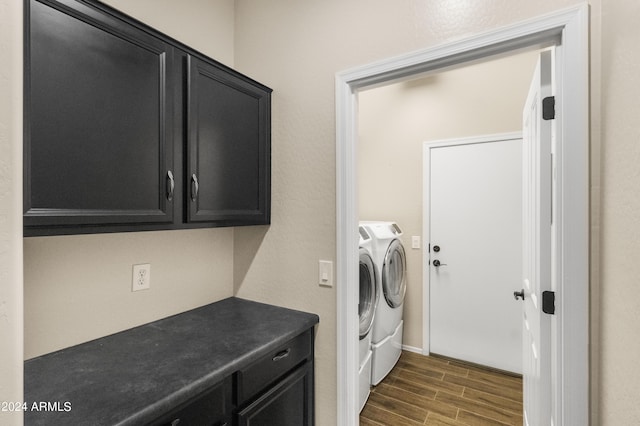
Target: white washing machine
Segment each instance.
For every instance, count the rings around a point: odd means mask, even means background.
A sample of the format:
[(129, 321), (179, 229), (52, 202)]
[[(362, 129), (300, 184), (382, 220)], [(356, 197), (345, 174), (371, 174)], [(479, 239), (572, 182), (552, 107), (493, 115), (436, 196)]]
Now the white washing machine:
[(372, 335), (372, 330), (378, 299), (378, 274), (373, 260), (372, 245), (372, 240), (371, 236), (364, 227), (359, 227), (359, 302), (358, 306), (359, 324), (359, 397), (360, 411), (363, 408), (369, 396), (371, 384), (372, 358), (372, 351), (371, 347)]
[(372, 372), (371, 383), (376, 386), (391, 370), (399, 359), (402, 349), (403, 315), (403, 305), (406, 289), (406, 254), (401, 240), (402, 232), (398, 225), (394, 222), (360, 222), (360, 224), (372, 237), (373, 258), (379, 278), (378, 283), (379, 296), (372, 328)]

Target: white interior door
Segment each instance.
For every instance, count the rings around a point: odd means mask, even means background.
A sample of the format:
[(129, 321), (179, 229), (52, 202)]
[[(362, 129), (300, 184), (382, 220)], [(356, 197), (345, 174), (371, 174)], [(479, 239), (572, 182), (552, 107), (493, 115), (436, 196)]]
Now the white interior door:
[(428, 198), (430, 206), (426, 212), (431, 248), (429, 269), (430, 324), (429, 352), (518, 373), (522, 372), (522, 305), (514, 301), (513, 289), (522, 279), (522, 168), (521, 135), (506, 135), (480, 139), (456, 141), (424, 145), (427, 152)]
[(552, 51), (543, 51), (540, 55), (523, 112), (523, 288), (524, 298), (523, 321), (523, 356), (524, 410), (525, 426), (554, 425), (551, 408), (552, 395), (551, 386), (551, 316), (542, 312), (542, 295), (544, 291), (551, 290), (552, 282), (552, 201), (552, 120), (542, 119), (543, 99), (550, 96), (552, 91)]

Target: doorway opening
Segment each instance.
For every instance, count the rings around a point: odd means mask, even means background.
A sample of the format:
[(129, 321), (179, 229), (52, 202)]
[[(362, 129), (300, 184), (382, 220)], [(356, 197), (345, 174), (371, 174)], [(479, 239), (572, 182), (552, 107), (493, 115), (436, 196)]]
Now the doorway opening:
[[(433, 352), (472, 362), (481, 363), (513, 372), (521, 372), (520, 315), (520, 304), (514, 303), (512, 293), (521, 281), (520, 207), (521, 203), (521, 158), (518, 153), (499, 149), (497, 140), (519, 139), (522, 126), (522, 110), (539, 53), (538, 48), (434, 72), (424, 76), (358, 92), (358, 213), (360, 219), (394, 221), (402, 228), (407, 258), (407, 296), (404, 306), (404, 348), (425, 354)], [(451, 221), (451, 228), (430, 238), (429, 171), (431, 161), (424, 158), (429, 152), (461, 154), (464, 146), (477, 151), (471, 154), (472, 162), (464, 162), (465, 156), (448, 168), (451, 173), (438, 185), (445, 185), (442, 202), (449, 203), (457, 199), (460, 206), (433, 204), (452, 211), (445, 211), (435, 231)], [(429, 295), (429, 271), (435, 272), (429, 263), (430, 243), (445, 247), (434, 259), (449, 258), (449, 265), (438, 269), (431, 279), (451, 279), (455, 285), (435, 286), (443, 291), (447, 287), (451, 292)], [(453, 336), (451, 330), (458, 331), (459, 338), (451, 340), (452, 347), (442, 352), (443, 335)], [(496, 166), (509, 162), (509, 177), (498, 176)], [(459, 226), (468, 226), (455, 247), (447, 240), (463, 230)], [(436, 296), (443, 296), (432, 311), (430, 305)], [(461, 274), (477, 277), (469, 281), (461, 281)], [(481, 164), (476, 156), (486, 151), (487, 156)], [(456, 269), (465, 258), (465, 272)], [(443, 321), (430, 322), (430, 313)], [(436, 337), (436, 350), (432, 349), (432, 334)], [(469, 348), (467, 357), (461, 357), (463, 348)], [(432, 156), (436, 166), (443, 157)], [(488, 216), (484, 221), (477, 214), (482, 211)], [(475, 169), (483, 179), (472, 178)], [(455, 184), (466, 185), (460, 188), (446, 188)], [(486, 179), (494, 179), (494, 183), (481, 183)], [(484, 355), (476, 357), (471, 351)]]
[[(339, 283), (337, 297), (337, 321), (338, 425), (357, 425), (358, 370), (357, 317), (358, 288), (347, 283), (358, 282), (357, 133), (358, 91), (498, 55), (510, 54), (522, 49), (541, 48), (555, 44), (558, 53), (555, 72), (562, 92), (558, 94), (559, 179), (555, 202), (559, 212), (556, 251), (561, 267), (555, 272), (559, 287), (558, 307), (553, 342), (554, 385), (553, 408), (558, 424), (588, 424), (588, 34), (588, 6), (582, 5), (570, 9), (460, 41), (345, 71), (336, 75), (337, 184), (337, 278)], [(571, 288), (571, 297), (563, 297), (567, 288)]]

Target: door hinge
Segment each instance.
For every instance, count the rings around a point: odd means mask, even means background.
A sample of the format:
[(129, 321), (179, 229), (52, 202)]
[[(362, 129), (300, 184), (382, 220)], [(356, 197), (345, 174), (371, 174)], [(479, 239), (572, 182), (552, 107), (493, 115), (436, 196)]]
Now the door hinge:
[(555, 292), (551, 291), (542, 291), (542, 311), (547, 314), (554, 315), (555, 313)]
[(555, 119), (555, 99), (554, 95), (549, 97), (545, 97), (542, 101), (542, 118), (545, 120), (551, 120)]

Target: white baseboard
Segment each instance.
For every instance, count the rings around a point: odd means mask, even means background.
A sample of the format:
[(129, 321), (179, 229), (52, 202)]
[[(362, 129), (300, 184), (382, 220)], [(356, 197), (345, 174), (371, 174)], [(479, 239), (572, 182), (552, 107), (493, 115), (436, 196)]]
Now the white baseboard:
[(407, 345), (402, 345), (402, 349), (407, 351), (416, 353), (421, 354), (423, 354), (423, 352), (422, 348), (415, 347)]

